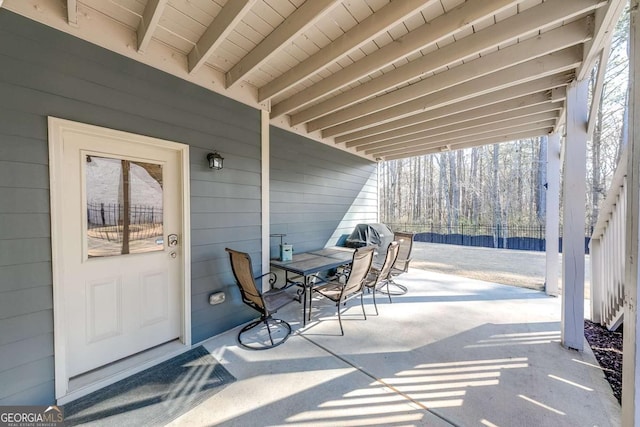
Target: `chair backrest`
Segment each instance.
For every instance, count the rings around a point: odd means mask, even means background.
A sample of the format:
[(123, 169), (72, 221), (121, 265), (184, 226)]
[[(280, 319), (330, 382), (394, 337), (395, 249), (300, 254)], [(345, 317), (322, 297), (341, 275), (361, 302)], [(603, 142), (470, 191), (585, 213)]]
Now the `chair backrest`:
[(378, 282), (389, 279), (392, 269), (399, 255), (399, 251), (400, 245), (398, 241), (392, 241), (389, 245), (387, 251), (384, 262), (380, 270), (380, 273), (378, 277)]
[(265, 309), (264, 303), (261, 294), (258, 290), (253, 274), (251, 258), (248, 253), (241, 252), (226, 248), (225, 250), (229, 253), (232, 270), (237, 284), (239, 288), (244, 303), (249, 305), (260, 312), (264, 313)]
[(411, 254), (412, 250), (414, 233), (394, 232), (394, 241), (397, 241), (399, 244), (399, 249), (397, 259), (393, 265), (393, 269), (400, 270), (406, 272), (408, 268), (409, 262), (411, 258)]
[(342, 298), (346, 297), (355, 292), (357, 292), (362, 289), (365, 280), (370, 270), (374, 255), (374, 249), (373, 245), (368, 247), (362, 247), (357, 249), (354, 253), (351, 267), (349, 275), (346, 281), (345, 286), (342, 292)]

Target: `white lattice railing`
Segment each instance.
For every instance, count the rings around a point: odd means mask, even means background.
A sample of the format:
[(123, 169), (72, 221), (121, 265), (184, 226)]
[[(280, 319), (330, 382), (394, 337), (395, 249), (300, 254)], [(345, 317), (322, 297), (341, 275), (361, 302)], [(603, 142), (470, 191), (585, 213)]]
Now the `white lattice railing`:
[(611, 330), (616, 329), (623, 322), (624, 304), (625, 255), (626, 203), (626, 176), (627, 162), (625, 153), (619, 163), (607, 196), (602, 206), (598, 220), (591, 238), (590, 248), (591, 260), (591, 313), (592, 321), (602, 324)]

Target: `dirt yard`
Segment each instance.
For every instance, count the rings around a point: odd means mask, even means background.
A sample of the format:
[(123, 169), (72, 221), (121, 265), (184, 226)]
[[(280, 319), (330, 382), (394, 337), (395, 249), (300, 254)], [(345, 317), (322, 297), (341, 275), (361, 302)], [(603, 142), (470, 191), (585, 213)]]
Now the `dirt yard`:
[[(544, 289), (545, 262), (545, 252), (526, 251), (472, 247), (418, 242), (414, 242), (411, 267), (451, 274), (498, 283), (542, 290)], [(587, 255), (585, 265), (585, 284), (587, 299), (589, 285), (590, 273), (589, 256)]]

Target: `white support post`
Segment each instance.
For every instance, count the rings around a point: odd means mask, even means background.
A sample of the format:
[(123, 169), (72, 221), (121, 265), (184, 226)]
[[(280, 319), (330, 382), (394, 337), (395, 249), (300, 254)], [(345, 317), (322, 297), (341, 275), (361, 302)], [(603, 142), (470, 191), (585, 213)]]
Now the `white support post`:
[(563, 259), (562, 314), (561, 335), (562, 343), (565, 347), (582, 351), (584, 339), (584, 286), (585, 264), (585, 224), (586, 168), (588, 104), (588, 79), (570, 83), (567, 93), (566, 122), (566, 137), (564, 147), (563, 196)]
[(640, 353), (638, 345), (640, 339), (638, 326), (639, 320), (638, 304), (640, 288), (638, 284), (640, 277), (638, 258), (640, 242), (640, 124), (640, 86), (635, 79), (640, 78), (640, 22), (639, 0), (632, 0), (630, 26), (630, 81), (628, 144), (626, 234), (624, 310), (622, 404), (622, 426), (637, 426), (640, 422), (640, 380), (639, 375)]
[[(270, 269), (270, 199), (269, 195), (270, 191), (270, 139), (269, 135), (270, 127), (270, 112), (261, 109), (261, 226), (262, 232), (261, 236), (262, 264), (262, 272), (266, 274)], [(267, 281), (263, 281), (263, 291), (269, 288)]]
[(557, 296), (559, 292), (558, 282), (559, 278), (559, 217), (560, 211), (559, 202), (560, 190), (559, 192), (560, 178), (560, 136), (557, 132), (547, 136), (547, 165), (546, 212), (545, 241), (546, 241), (546, 263), (545, 290), (548, 295)]
[(602, 267), (603, 263), (601, 249), (601, 240), (592, 238), (590, 241), (591, 276), (590, 285), (590, 320), (595, 323), (601, 324), (603, 320), (602, 315), (602, 306), (604, 290), (603, 288), (605, 285), (602, 279)]

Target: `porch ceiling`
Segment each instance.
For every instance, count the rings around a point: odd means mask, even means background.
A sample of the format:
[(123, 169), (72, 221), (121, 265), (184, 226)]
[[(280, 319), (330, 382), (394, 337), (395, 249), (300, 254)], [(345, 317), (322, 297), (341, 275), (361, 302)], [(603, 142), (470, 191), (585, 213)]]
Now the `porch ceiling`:
[(607, 56), (612, 30), (624, 5), (624, 0), (190, 0), (5, 0), (2, 7), (72, 34), (245, 103), (272, 111), (270, 123), (372, 159), (394, 159), (547, 134), (562, 125), (566, 87), (572, 80), (586, 78), (602, 55)]

